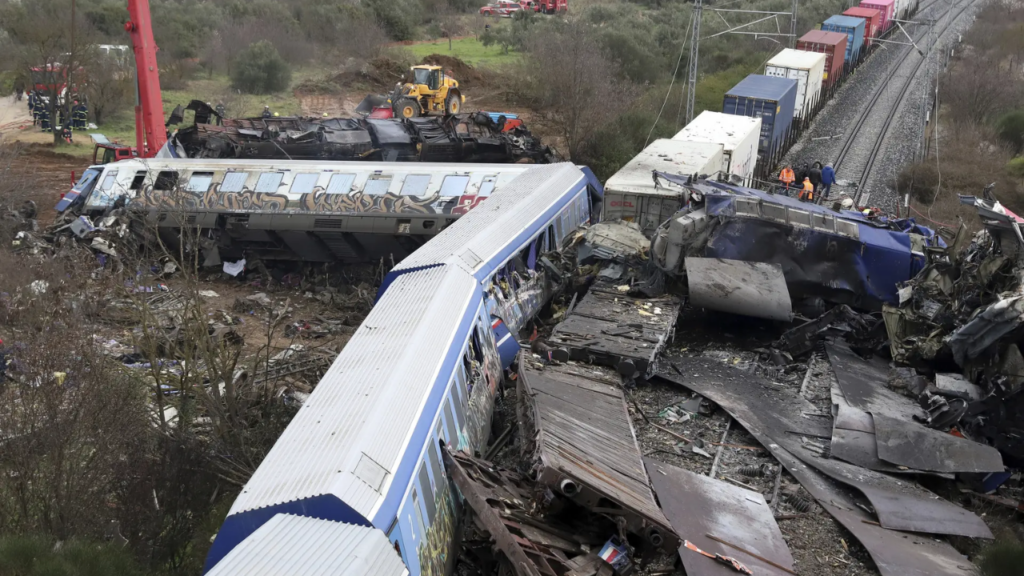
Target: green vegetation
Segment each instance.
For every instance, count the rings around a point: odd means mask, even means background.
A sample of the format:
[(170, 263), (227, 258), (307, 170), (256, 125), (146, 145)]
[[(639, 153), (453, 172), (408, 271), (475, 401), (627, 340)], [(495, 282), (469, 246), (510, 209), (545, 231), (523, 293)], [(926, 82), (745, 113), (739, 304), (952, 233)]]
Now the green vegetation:
[(68, 542), (58, 543), (48, 538), (39, 536), (0, 536), (0, 576), (127, 576), (142, 575), (142, 571), (126, 549), (109, 544), (93, 543), (75, 540)]
[(1003, 541), (997, 541), (983, 550), (978, 561), (978, 565), (980, 576), (1020, 576), (1024, 564), (1024, 545), (1019, 542)]
[(485, 46), (478, 38), (460, 38), (452, 40), (451, 44), (452, 48), (449, 52), (449, 42), (445, 39), (419, 42), (402, 48), (408, 51), (417, 62), (432, 54), (443, 54), (458, 58), (475, 67), (484, 67), (494, 69), (506, 68), (520, 60), (522, 56), (514, 52), (506, 53), (502, 48), (494, 46)]
[(232, 87), (244, 93), (255, 94), (265, 94), (283, 91), (289, 87), (291, 80), (291, 70), (286, 62), (280, 56), (273, 44), (266, 41), (259, 41), (250, 45), (247, 49), (237, 56), (231, 71)]

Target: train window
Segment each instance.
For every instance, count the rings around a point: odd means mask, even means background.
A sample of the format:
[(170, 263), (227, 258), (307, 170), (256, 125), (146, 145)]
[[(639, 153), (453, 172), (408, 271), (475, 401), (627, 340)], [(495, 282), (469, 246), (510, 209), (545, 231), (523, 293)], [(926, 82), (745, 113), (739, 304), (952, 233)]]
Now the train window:
[(481, 345), (482, 341), (480, 335), (480, 329), (478, 325), (474, 327), (472, 335), (473, 343), (473, 351), (475, 359), (481, 366), (483, 362), (483, 358)]
[(494, 190), (496, 185), (496, 176), (486, 176), (480, 186), (478, 196), (485, 197), (489, 197)]
[(466, 417), (466, 411), (464, 401), (462, 394), (460, 389), (458, 396), (454, 398), (454, 402), (455, 410), (458, 422), (462, 423), (463, 425), (467, 422)]
[(143, 186), (147, 173), (146, 171), (137, 171), (131, 183), (130, 188), (132, 190), (140, 190)]
[(248, 176), (248, 172), (228, 172), (225, 175), (219, 191), (223, 192), (231, 193), (240, 192), (244, 190)]
[(425, 196), (431, 178), (430, 175), (424, 175), (412, 174), (406, 176), (401, 191), (401, 195), (406, 196)]
[(433, 485), (430, 481), (428, 472), (426, 467), (426, 463), (421, 464), (418, 476), (420, 488), (423, 492), (424, 502), (427, 513), (428, 524), (431, 525), (434, 523), (436, 516), (436, 505), (435, 496), (436, 492)]
[(173, 190), (177, 187), (178, 181), (178, 173), (175, 171), (162, 171), (158, 173), (154, 186), (154, 189), (159, 190)]
[(546, 247), (546, 251), (554, 250), (557, 245), (555, 234), (555, 229), (553, 225), (549, 225), (547, 231)]
[(271, 172), (261, 174), (258, 179), (255, 188), (255, 192), (276, 193), (280, 186), (283, 179), (283, 172)]
[(327, 187), (327, 193), (336, 194), (334, 193), (346, 194), (350, 192), (355, 179), (355, 174), (335, 174), (332, 175)]
[(118, 171), (114, 170), (115, 171), (109, 171), (105, 176), (100, 186), (100, 190), (105, 192), (111, 190), (115, 182)]
[(436, 492), (438, 484), (444, 481), (443, 473), (441, 471), (439, 455), (439, 447), (438, 443), (428, 439), (428, 443), (432, 445), (427, 447), (427, 455), (433, 477), (434, 489)]
[(193, 172), (186, 186), (186, 190), (190, 192), (197, 192), (204, 193), (208, 191), (213, 181), (213, 172)]
[(372, 176), (367, 180), (362, 193), (369, 195), (383, 195), (387, 193), (393, 177), (388, 176), (384, 177), (376, 176)]
[(458, 433), (458, 425), (454, 418), (451, 407), (451, 401), (450, 397), (446, 399), (444, 408), (447, 431), (450, 439), (450, 444), (456, 449), (460, 448), (460, 445)]
[(426, 534), (426, 527), (423, 521), (423, 514), (419, 505), (419, 497), (416, 488), (413, 488), (412, 493), (412, 504), (414, 509), (416, 520), (416, 525), (413, 529), (418, 528), (419, 536), (421, 538), (425, 538)]
[(440, 196), (447, 197), (452, 197), (464, 195), (470, 179), (468, 175), (447, 175), (442, 184), (440, 192)]
[(291, 190), (292, 193), (301, 194), (313, 193), (320, 175), (319, 173), (301, 173), (295, 175), (292, 183)]

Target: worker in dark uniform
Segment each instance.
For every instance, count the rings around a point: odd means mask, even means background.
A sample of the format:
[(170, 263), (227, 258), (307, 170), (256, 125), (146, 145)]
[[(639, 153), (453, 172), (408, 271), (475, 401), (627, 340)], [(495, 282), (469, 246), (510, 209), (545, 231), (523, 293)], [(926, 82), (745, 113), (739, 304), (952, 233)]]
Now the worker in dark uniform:
[(215, 111), (217, 115), (216, 123), (219, 127), (223, 125), (223, 118), (225, 115), (226, 110), (223, 102), (218, 102), (215, 108)]
[(33, 118), (33, 125), (35, 125), (38, 119), (36, 111), (36, 96), (34, 90), (28, 94), (28, 110), (30, 114)]
[(50, 113), (48, 103), (43, 102), (40, 110), (39, 111), (39, 124), (43, 132), (52, 132), (51, 125)]
[(814, 188), (814, 192), (816, 193), (820, 190), (822, 182), (822, 167), (821, 163), (816, 161), (812, 166), (808, 172), (808, 177)]
[(274, 115), (271, 111), (269, 106), (265, 106), (263, 111), (262, 114), (262, 118), (266, 119), (269, 118), (273, 117)]
[(70, 119), (60, 126), (61, 132), (61, 138), (68, 144), (73, 144), (73, 135), (72, 122)]
[(88, 118), (88, 107), (84, 101), (76, 101), (75, 109), (73, 113), (73, 121), (72, 128), (78, 130), (84, 130), (87, 128)]

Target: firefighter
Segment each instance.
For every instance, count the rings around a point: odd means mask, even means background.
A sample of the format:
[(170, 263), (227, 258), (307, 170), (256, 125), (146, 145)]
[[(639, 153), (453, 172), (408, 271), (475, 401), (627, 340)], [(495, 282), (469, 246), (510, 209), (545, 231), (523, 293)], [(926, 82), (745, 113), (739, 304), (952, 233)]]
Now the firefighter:
[(37, 121), (36, 106), (36, 100), (35, 91), (28, 93), (28, 110), (30, 114), (33, 118), (33, 125), (35, 125)]
[(44, 102), (39, 112), (39, 123), (41, 128), (43, 132), (51, 132), (51, 121), (49, 109), (48, 104)]
[(784, 184), (785, 188), (785, 192), (788, 197), (790, 194), (790, 189), (792, 185), (795, 180), (795, 176), (793, 170), (791, 166), (788, 165), (782, 169), (779, 176), (779, 180)]
[(810, 181), (809, 177), (805, 177), (803, 181), (803, 186), (802, 190), (799, 195), (799, 200), (805, 202), (814, 202), (814, 186)]
[(73, 136), (72, 121), (69, 120), (61, 126), (61, 138), (68, 144), (73, 144)]
[(224, 103), (219, 101), (215, 108), (215, 111), (217, 115), (216, 123), (219, 127), (223, 125), (223, 118), (225, 114), (226, 109)]
[(88, 109), (87, 104), (83, 101), (75, 101), (75, 105), (72, 114), (72, 129), (81, 130), (85, 130), (88, 122)]
[(271, 111), (269, 106), (265, 106), (262, 113), (262, 118), (266, 119), (269, 118), (273, 117), (274, 115)]

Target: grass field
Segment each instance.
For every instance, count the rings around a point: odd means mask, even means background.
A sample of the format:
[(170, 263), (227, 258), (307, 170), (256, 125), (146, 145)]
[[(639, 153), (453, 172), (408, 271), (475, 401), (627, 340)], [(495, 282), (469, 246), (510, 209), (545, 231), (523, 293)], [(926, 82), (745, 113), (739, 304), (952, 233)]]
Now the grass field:
[(417, 61), (431, 54), (439, 54), (456, 57), (475, 67), (499, 68), (515, 62), (521, 57), (518, 53), (512, 52), (505, 54), (502, 48), (498, 46), (485, 47), (477, 38), (460, 38), (452, 41), (452, 48), (450, 52), (448, 40), (444, 39), (429, 41), (403, 46), (402, 49), (409, 51)]

